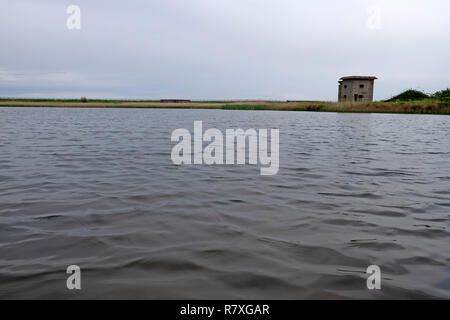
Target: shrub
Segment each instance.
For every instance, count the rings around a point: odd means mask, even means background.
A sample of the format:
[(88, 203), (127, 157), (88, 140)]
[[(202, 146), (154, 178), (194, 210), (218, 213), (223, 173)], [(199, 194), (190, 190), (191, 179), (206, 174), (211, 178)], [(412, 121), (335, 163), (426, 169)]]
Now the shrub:
[(447, 88), (446, 90), (439, 91), (434, 94), (433, 97), (440, 100), (445, 101), (449, 101), (450, 99), (450, 89)]
[(431, 97), (423, 92), (411, 89), (409, 89), (398, 95), (386, 101), (388, 102), (401, 101), (411, 101), (422, 100), (430, 98)]

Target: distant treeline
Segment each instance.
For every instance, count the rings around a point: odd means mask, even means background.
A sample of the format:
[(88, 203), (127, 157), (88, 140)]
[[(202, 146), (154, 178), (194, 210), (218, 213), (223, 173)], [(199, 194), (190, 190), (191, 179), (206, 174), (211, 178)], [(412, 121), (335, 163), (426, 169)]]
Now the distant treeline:
[(450, 101), (450, 89), (447, 88), (446, 90), (439, 91), (433, 94), (427, 94), (421, 91), (411, 89), (407, 90), (396, 96), (395, 96), (388, 100), (385, 101), (387, 102), (404, 101), (414, 101), (425, 100), (430, 99), (443, 101), (448, 102)]

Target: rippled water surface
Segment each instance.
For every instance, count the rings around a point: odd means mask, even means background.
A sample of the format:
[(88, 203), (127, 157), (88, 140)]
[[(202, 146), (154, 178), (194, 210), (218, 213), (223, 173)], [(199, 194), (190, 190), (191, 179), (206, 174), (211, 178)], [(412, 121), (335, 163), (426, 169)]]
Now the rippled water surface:
[[(441, 116), (202, 110), (0, 108), (0, 298), (211, 298), (282, 299), (325, 298), (450, 298), (450, 249), (449, 232), (450, 208), (450, 116)], [(193, 120), (203, 120), (203, 128), (280, 128), (280, 170), (278, 175), (267, 177), (260, 176), (258, 166), (174, 166), (171, 161), (171, 134), (174, 129), (185, 128), (193, 132)], [(75, 292), (66, 290), (66, 267), (74, 263), (82, 268), (82, 290)], [(366, 268), (374, 263), (382, 269), (382, 291), (369, 291), (366, 286)]]

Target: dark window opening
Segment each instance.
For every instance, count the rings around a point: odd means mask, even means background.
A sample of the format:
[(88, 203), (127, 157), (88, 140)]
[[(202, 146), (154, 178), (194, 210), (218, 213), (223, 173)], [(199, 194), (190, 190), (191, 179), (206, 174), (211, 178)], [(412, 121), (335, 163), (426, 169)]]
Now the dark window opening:
[(345, 100), (347, 97), (347, 95), (342, 96), (344, 97)]
[(344, 88), (347, 88), (347, 85), (344, 85)]
[(360, 88), (364, 88), (364, 84), (362, 84), (361, 83)]
[(359, 99), (363, 99), (364, 96), (363, 95), (359, 95)]

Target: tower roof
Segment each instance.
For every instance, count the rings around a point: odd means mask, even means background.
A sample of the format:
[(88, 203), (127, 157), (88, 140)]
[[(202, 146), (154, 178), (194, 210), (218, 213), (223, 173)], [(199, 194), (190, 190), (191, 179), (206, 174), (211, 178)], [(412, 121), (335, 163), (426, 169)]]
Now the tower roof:
[(341, 82), (343, 80), (376, 80), (379, 78), (372, 76), (348, 76), (340, 78)]

